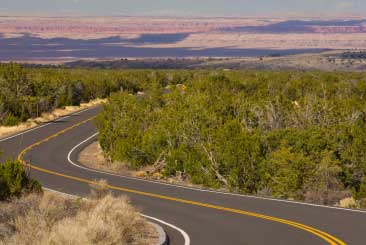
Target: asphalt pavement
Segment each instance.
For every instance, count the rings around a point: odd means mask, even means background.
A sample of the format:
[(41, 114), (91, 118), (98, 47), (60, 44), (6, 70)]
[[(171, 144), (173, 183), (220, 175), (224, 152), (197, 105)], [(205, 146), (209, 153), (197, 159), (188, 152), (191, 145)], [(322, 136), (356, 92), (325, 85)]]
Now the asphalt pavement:
[(44, 187), (61, 192), (81, 196), (87, 196), (90, 192), (90, 184), (101, 179), (107, 180), (110, 188), (117, 195), (126, 195), (130, 197), (131, 201), (142, 213), (168, 223), (164, 227), (168, 233), (171, 244), (189, 244), (210, 245), (221, 244), (225, 245), (238, 244), (246, 244), (250, 245), (265, 244), (307, 245), (328, 244), (336, 245), (351, 244), (366, 245), (366, 211), (350, 210), (279, 200), (260, 198), (173, 185), (124, 176), (115, 175), (89, 169), (80, 165), (77, 161), (78, 153), (96, 138), (96, 130), (92, 119), (101, 109), (97, 107), (80, 112), (43, 125), (37, 128), (0, 140), (0, 148), (3, 153), (2, 160), (7, 157), (18, 158), (30, 164), (31, 176), (39, 180)]

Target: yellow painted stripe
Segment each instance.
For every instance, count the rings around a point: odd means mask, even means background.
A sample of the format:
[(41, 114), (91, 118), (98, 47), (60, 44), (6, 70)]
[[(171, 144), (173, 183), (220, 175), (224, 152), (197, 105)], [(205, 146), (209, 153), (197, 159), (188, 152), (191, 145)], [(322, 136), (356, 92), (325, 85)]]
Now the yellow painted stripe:
[[(288, 220), (275, 217), (247, 211), (235, 209), (204, 203), (183, 199), (141, 191), (120, 187), (111, 185), (107, 185), (108, 188), (115, 190), (161, 199), (186, 204), (209, 208), (253, 217), (276, 222), (288, 225), (302, 230), (310, 233), (324, 240), (330, 245), (346, 245), (346, 243), (335, 237), (327, 233), (309, 226), (303, 224)], [(35, 147), (40, 145), (69, 131), (94, 119), (96, 117), (93, 117), (73, 125), (31, 145), (26, 148), (18, 155), (18, 159), (22, 164), (38, 171), (61, 177), (74, 180), (85, 183), (97, 185), (100, 184), (96, 181), (91, 180), (68, 175), (49, 170), (32, 165), (23, 160), (23, 156), (29, 151)]]

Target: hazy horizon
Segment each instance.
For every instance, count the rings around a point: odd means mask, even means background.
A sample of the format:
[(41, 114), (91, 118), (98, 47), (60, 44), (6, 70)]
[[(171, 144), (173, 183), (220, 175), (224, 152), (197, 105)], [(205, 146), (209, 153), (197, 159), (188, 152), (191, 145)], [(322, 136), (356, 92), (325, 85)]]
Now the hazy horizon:
[(309, 0), (305, 2), (298, 0), (258, 0), (254, 2), (247, 0), (203, 0), (196, 2), (192, 0), (159, 0), (153, 1), (139, 0), (58, 0), (0, 0), (0, 52), (1, 60), (32, 60), (40, 62), (54, 60), (59, 61), (83, 59), (99, 59), (165, 57), (248, 57), (273, 56), (313, 52), (320, 52), (326, 50), (358, 49), (366, 47), (366, 19), (364, 15), (346, 14), (358, 10), (366, 9), (366, 4), (358, 0)]
[(249, 0), (203, 0), (198, 2), (191, 0), (157, 0), (153, 2), (146, 0), (107, 0), (103, 1), (93, 0), (34, 0), (30, 1), (22, 0), (1, 0), (0, 13), (5, 14), (38, 15), (58, 15), (103, 16), (153, 16), (186, 17), (192, 16), (203, 17), (234, 17), (257, 16), (315, 16), (362, 15), (366, 10), (366, 1), (358, 0), (310, 0), (306, 1), (294, 0), (258, 0), (254, 2)]

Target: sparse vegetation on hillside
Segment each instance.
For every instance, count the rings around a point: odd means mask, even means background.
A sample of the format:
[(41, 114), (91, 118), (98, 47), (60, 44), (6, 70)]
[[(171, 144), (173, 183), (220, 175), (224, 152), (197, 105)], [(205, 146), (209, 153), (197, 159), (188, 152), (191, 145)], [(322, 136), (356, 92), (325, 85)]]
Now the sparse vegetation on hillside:
[(337, 51), (311, 52), (305, 54), (283, 55), (274, 53), (269, 55), (260, 57), (234, 58), (216, 58), (166, 59), (162, 58), (158, 59), (140, 59), (136, 60), (130, 59), (106, 61), (78, 61), (66, 63), (63, 66), (71, 68), (90, 68), (113, 69), (201, 69), (232, 69), (237, 70), (241, 69), (252, 70), (274, 70), (278, 71), (285, 70), (293, 70), (297, 71), (302, 70), (341, 71), (358, 72), (365, 71), (366, 65), (366, 52), (362, 51), (349, 51), (335, 50)]

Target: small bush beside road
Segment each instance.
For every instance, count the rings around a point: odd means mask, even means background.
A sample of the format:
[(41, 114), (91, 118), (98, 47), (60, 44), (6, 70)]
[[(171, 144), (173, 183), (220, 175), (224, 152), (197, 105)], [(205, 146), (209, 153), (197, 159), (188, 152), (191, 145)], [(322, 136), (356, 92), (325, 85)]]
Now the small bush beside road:
[(42, 191), (40, 183), (38, 181), (31, 179), (25, 170), (22, 164), (19, 163), (19, 162), (8, 159), (4, 164), (0, 164), (0, 201), (8, 200), (14, 198), (19, 197), (23, 194), (27, 194), (33, 192), (41, 193)]

